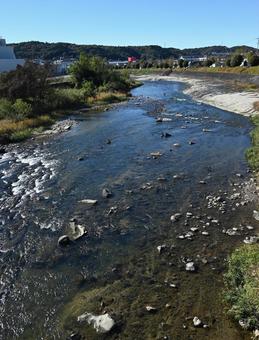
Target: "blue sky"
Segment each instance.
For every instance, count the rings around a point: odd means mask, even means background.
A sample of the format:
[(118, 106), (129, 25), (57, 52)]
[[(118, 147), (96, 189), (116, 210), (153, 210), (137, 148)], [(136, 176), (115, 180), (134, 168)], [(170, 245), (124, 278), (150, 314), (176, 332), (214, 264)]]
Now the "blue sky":
[(6, 1), (1, 0), (0, 7), (1, 14), (0, 27), (0, 35), (4, 36), (9, 42), (16, 42), (34, 40), (54, 42), (60, 41), (87, 44), (122, 45), (142, 45), (157, 44), (162, 46), (182, 48), (215, 45), (224, 45), (231, 46), (244, 44), (256, 47), (256, 39), (259, 35), (259, 0), (176, 0), (130, 0), (126, 1), (112, 0), (108, 1), (102, 0), (17, 0)]

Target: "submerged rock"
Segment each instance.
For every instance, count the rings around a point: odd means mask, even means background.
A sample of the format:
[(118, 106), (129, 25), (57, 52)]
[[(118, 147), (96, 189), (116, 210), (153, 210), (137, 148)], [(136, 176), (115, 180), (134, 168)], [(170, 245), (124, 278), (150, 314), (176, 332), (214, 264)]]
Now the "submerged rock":
[(167, 138), (172, 136), (170, 133), (166, 132), (164, 134), (164, 131), (161, 135), (161, 138)]
[(104, 188), (102, 191), (102, 197), (104, 198), (108, 198), (112, 196), (112, 192), (107, 188)]
[(92, 324), (97, 333), (107, 333), (114, 327), (115, 323), (115, 322), (108, 313), (106, 313), (102, 315), (96, 315), (89, 313), (85, 313), (77, 317), (78, 322), (82, 322), (86, 321), (90, 325)]

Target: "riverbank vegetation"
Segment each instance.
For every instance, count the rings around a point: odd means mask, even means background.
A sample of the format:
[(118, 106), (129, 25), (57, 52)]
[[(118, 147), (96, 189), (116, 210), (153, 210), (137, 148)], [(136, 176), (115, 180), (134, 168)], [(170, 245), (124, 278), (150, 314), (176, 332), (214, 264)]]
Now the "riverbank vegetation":
[(53, 123), (56, 117), (55, 113), (83, 107), (90, 107), (96, 105), (105, 105), (127, 99), (130, 89), (136, 84), (129, 77), (127, 72), (119, 72), (109, 67), (107, 63), (100, 57), (90, 57), (82, 54), (77, 62), (74, 63), (70, 70), (72, 81), (70, 85), (64, 88), (60, 86), (52, 86), (49, 77), (51, 73), (51, 69), (49, 65), (40, 66), (28, 61), (23, 67), (18, 66), (16, 70), (6, 73), (0, 75), (0, 143), (4, 143), (21, 140), (31, 136), (35, 128), (44, 128)]
[(229, 312), (240, 324), (244, 328), (250, 330), (259, 329), (259, 251), (259, 244), (255, 244), (253, 245), (245, 245), (235, 250), (228, 260), (228, 270), (225, 276), (226, 291), (225, 296), (226, 301), (231, 305)]
[[(252, 123), (254, 124), (254, 128), (252, 132), (251, 131), (252, 146), (247, 150), (246, 155), (248, 161), (253, 170), (255, 170), (258, 175), (259, 171), (259, 116), (257, 115), (256, 115), (251, 118)], [(254, 104), (256, 105), (256, 110), (258, 106), (258, 102)]]

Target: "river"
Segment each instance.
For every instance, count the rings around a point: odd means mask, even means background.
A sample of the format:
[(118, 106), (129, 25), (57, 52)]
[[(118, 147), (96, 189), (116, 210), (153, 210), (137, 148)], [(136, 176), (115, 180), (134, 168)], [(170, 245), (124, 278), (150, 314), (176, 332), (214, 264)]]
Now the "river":
[[(132, 91), (132, 98), (127, 102), (119, 104), (107, 111), (70, 116), (77, 122), (71, 129), (63, 134), (8, 146), (6, 153), (0, 156), (0, 267), (0, 339), (65, 339), (74, 329), (80, 333), (80, 326), (64, 317), (75, 300), (96, 288), (96, 296), (77, 311), (102, 312), (99, 299), (105, 299), (105, 309), (114, 314), (119, 326), (106, 339), (247, 339), (246, 335), (225, 315), (221, 296), (222, 278), (226, 257), (236, 245), (241, 244), (246, 236), (254, 233), (246, 227), (255, 223), (251, 218), (254, 205), (250, 193), (253, 182), (245, 157), (245, 151), (250, 145), (251, 124), (247, 118), (196, 102), (183, 93), (184, 84), (175, 82), (147, 82)], [(71, 219), (86, 228), (87, 234), (66, 247), (60, 247), (57, 243), (59, 237), (67, 233)], [(193, 316), (199, 316), (208, 327), (200, 330), (192, 327)], [(187, 272), (184, 265), (192, 260), (195, 264), (196, 273)], [(106, 187), (112, 192), (111, 198), (102, 198), (102, 191)], [(79, 201), (93, 198), (99, 202), (92, 206)], [(184, 215), (176, 222), (171, 222), (170, 216), (176, 213)], [(156, 313), (146, 313), (145, 305), (155, 306)], [(162, 122), (156, 122), (156, 117), (168, 118)], [(160, 245), (165, 245), (160, 255), (157, 248)]]

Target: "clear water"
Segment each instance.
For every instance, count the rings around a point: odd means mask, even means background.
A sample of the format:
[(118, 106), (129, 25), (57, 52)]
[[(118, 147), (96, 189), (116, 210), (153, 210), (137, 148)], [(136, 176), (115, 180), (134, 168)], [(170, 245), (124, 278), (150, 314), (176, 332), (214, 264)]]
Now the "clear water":
[[(250, 144), (249, 132), (252, 128), (248, 119), (207, 105), (197, 103), (182, 93), (183, 85), (177, 82), (149, 82), (132, 91), (133, 97), (127, 102), (116, 106), (108, 111), (71, 117), (77, 120), (77, 124), (68, 132), (48, 139), (40, 139), (13, 146), (0, 159), (0, 269), (0, 339), (31, 338), (36, 339), (65, 338), (58, 332), (56, 320), (59, 310), (82, 288), (79, 283), (82, 276), (100, 275), (119, 262), (127, 263), (128, 254), (138, 254), (139, 249), (148, 252), (166, 239), (173, 228), (175, 242), (179, 245), (179, 258), (186, 249), (186, 244), (175, 236), (187, 228), (182, 224), (171, 227), (170, 216), (179, 211), (184, 213), (192, 208), (205, 210), (206, 196), (230, 190), (237, 179), (235, 174), (240, 173), (246, 177), (247, 166), (244, 155), (245, 150)], [(88, 234), (67, 248), (60, 248), (57, 244), (58, 237), (65, 234), (71, 218), (75, 218), (88, 229)], [(242, 238), (228, 238), (218, 230), (212, 230), (210, 238), (211, 242), (218, 240), (218, 251), (224, 255)], [(231, 209), (224, 216), (218, 211), (214, 211), (214, 217), (220, 216), (223, 223), (238, 222), (250, 215), (253, 207), (249, 205), (237, 212)], [(188, 246), (193, 253), (204, 244), (204, 237), (199, 237)], [(78, 201), (88, 198), (99, 200), (96, 206), (90, 207)], [(113, 193), (112, 199), (104, 199), (101, 194), (104, 187), (108, 187)], [(154, 119), (158, 116), (167, 117), (172, 121), (158, 123)], [(159, 151), (163, 155), (155, 160), (149, 153)], [(171, 138), (160, 138), (163, 131), (171, 134)], [(118, 208), (115, 214), (107, 214), (114, 205)], [(198, 181), (206, 181), (207, 185), (201, 185)], [(158, 180), (162, 175), (166, 181)], [(107, 139), (111, 139), (111, 144), (106, 143)], [(211, 132), (202, 132), (207, 128)], [(196, 284), (202, 283), (202, 277)], [(191, 139), (196, 144), (190, 145)], [(180, 143), (176, 148), (173, 143)], [(173, 178), (180, 174), (180, 179)]]

